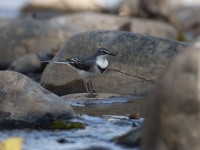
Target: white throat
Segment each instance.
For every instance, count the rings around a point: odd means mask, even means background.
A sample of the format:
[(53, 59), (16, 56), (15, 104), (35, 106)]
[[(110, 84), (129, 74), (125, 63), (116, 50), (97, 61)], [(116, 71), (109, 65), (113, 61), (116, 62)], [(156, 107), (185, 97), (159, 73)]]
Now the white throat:
[(98, 65), (102, 68), (107, 68), (108, 64), (107, 58), (106, 60), (107, 55), (103, 55), (101, 56), (97, 56), (96, 62), (97, 64)]

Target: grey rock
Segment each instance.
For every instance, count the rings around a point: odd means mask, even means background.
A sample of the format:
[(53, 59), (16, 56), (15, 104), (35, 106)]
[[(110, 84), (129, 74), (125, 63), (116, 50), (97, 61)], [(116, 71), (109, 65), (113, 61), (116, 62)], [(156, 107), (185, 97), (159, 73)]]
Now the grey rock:
[(155, 90), (152, 94), (149, 102), (147, 105), (146, 119), (144, 123), (143, 144), (144, 150), (171, 150), (175, 149), (188, 150), (188, 149), (199, 150), (200, 146), (199, 142), (200, 138), (199, 131), (200, 133), (200, 110), (199, 81), (200, 69), (199, 65), (200, 59), (200, 40), (191, 46), (190, 46), (176, 57), (175, 58), (160, 78), (160, 81)]
[(7, 25), (14, 19), (4, 18), (0, 18), (0, 27), (2, 27)]
[(79, 32), (80, 30), (70, 26), (65, 25), (64, 27), (62, 26), (56, 25), (55, 23), (51, 23), (47, 21), (41, 21), (33, 19), (27, 18), (25, 19), (18, 19), (14, 20), (7, 25), (0, 28), (0, 57), (1, 55), (0, 66), (2, 68), (4, 68), (11, 64), (14, 60), (26, 54), (31, 53), (35, 53), (43, 51), (48, 51), (52, 49), (54, 49), (60, 46), (65, 42), (66, 42), (69, 37), (75, 33)]
[[(186, 44), (156, 37), (139, 34), (136, 34), (128, 32), (106, 31), (92, 31), (78, 34), (72, 37), (65, 45), (57, 54), (54, 58), (54, 60), (67, 60), (65, 59), (77, 56), (85, 56), (93, 53), (100, 47), (104, 47), (108, 49), (112, 52), (117, 54), (117, 56), (108, 59), (110, 63), (109, 68), (120, 70), (123, 72), (133, 75), (136, 75), (148, 79), (156, 80), (159, 74), (167, 65), (171, 58), (184, 48)], [(102, 75), (92, 80), (93, 85), (93, 89), (97, 92), (111, 93), (120, 94), (147, 94), (154, 85), (134, 77), (125, 75), (114, 71), (109, 70)], [(67, 65), (51, 64), (50, 63), (44, 71), (41, 78), (41, 84), (46, 88), (55, 93), (60, 95), (64, 95), (72, 93), (81, 93), (86, 91), (82, 81), (78, 75), (70, 68)]]
[(21, 57), (16, 60), (10, 65), (8, 69), (11, 70), (22, 73), (34, 72), (40, 70), (41, 68), (41, 63), (38, 56), (36, 55), (38, 54), (33, 54), (34, 53), (30, 54), (27, 54)]
[(10, 70), (22, 73), (29, 77), (30, 78), (34, 81), (38, 83), (40, 82), (41, 74), (46, 66), (48, 64), (46, 63), (42, 63), (41, 61), (41, 57), (43, 61), (47, 60), (46, 61), (50, 60), (51, 57), (46, 52), (42, 52), (42, 53), (35, 54), (37, 53), (26, 54), (23, 56), (18, 58), (14, 61), (13, 62), (6, 70)]
[(112, 141), (117, 142), (115, 143), (119, 144), (131, 147), (136, 147), (141, 146), (142, 131), (142, 127), (138, 127), (136, 128), (130, 130), (130, 131), (123, 135), (119, 137), (113, 139)]
[(41, 75), (43, 71), (47, 64), (48, 63), (44, 61), (50, 61), (54, 55), (53, 52), (49, 51), (51, 52), (42, 52), (36, 53), (26, 54), (23, 56), (18, 58), (14, 61), (13, 62), (7, 69), (8, 70), (10, 70), (22, 73), (26, 75), (34, 81), (39, 83), (40, 81)]
[(11, 128), (33, 128), (37, 126), (47, 128), (49, 128), (48, 123), (54, 119), (63, 116), (66, 120), (75, 116), (72, 108), (65, 102), (59, 97), (38, 85), (31, 80), (25, 76), (19, 73), (11, 71), (0, 71), (0, 79), (1, 77), (0, 84), (0, 129)]

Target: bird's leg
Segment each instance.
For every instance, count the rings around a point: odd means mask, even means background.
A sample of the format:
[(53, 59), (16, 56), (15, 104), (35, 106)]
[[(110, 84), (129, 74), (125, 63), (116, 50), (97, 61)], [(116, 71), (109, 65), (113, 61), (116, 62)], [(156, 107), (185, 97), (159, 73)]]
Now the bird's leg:
[(90, 94), (93, 95), (91, 83), (90, 79), (88, 83), (89, 86)]
[(88, 80), (85, 80), (84, 78), (84, 84), (86, 88), (87, 92), (87, 96), (91, 95), (90, 94), (89, 90), (88, 89), (88, 85), (87, 87), (88, 83)]
[[(90, 98), (94, 98), (96, 95), (93, 94), (92, 91), (90, 83), (90, 80), (84, 80), (84, 84), (86, 88), (88, 94), (86, 96)], [(88, 88), (89, 85), (89, 90)]]
[(91, 81), (89, 80), (88, 84), (89, 86), (90, 93), (90, 97), (94, 97), (93, 98), (97, 96), (97, 94), (93, 94), (92, 89)]

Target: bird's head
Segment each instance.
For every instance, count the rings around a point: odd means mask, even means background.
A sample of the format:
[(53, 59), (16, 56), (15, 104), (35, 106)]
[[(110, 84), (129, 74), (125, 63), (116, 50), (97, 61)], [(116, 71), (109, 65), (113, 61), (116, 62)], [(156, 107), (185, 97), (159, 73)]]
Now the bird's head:
[(105, 48), (99, 48), (96, 54), (98, 56), (100, 56), (105, 57), (109, 55), (113, 56), (117, 56), (115, 54), (111, 53)]

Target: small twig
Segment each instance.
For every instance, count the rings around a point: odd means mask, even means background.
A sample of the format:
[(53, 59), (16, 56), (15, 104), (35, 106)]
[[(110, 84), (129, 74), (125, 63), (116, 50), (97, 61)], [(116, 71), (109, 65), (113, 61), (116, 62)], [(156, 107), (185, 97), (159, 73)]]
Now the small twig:
[(119, 86), (124, 86), (135, 83), (142, 82), (146, 82), (144, 81), (135, 81), (126, 83), (123, 84), (119, 84)]
[(125, 75), (130, 76), (143, 80), (152, 84), (155, 84), (156, 82), (152, 80), (145, 79), (145, 78), (134, 75), (129, 74), (115, 69), (111, 69), (109, 68), (107, 69), (113, 71), (124, 74)]

